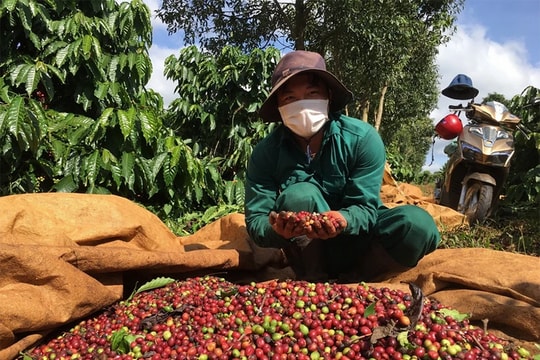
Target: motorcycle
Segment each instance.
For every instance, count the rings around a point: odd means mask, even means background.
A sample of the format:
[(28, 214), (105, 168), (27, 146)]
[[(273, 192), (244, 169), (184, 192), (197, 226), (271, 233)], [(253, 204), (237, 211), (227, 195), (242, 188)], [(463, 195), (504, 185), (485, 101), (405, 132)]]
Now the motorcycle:
[[(509, 173), (511, 160), (515, 152), (513, 133), (516, 129), (523, 130), (520, 126), (520, 118), (510, 113), (508, 109), (501, 103), (494, 101), (487, 102), (482, 104), (474, 102), (474, 97), (478, 94), (478, 90), (472, 86), (472, 82), (469, 77), (463, 74), (459, 74), (454, 78), (449, 86), (442, 91), (443, 95), (456, 100), (469, 100), (466, 105), (450, 105), (448, 110), (453, 111), (438, 122), (435, 128), (436, 135), (444, 139), (451, 140), (457, 137), (457, 141), (446, 146), (445, 153), (450, 157), (447, 163), (445, 172), (436, 192), (439, 204), (452, 208), (465, 215), (471, 224), (485, 220), (492, 214), (498, 202), (501, 191)], [(459, 117), (463, 112), (469, 121), (465, 127)]]

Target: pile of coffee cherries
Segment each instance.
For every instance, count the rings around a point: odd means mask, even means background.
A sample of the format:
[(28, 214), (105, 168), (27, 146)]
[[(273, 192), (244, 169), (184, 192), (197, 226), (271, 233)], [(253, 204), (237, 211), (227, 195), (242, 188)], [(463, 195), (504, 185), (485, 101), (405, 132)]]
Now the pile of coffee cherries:
[(292, 218), (294, 219), (295, 223), (301, 226), (305, 229), (309, 229), (312, 225), (316, 223), (325, 224), (329, 224), (333, 225), (336, 229), (340, 229), (341, 225), (336, 218), (332, 216), (327, 214), (323, 214), (316, 212), (301, 211), (297, 212), (287, 211), (282, 211), (274, 215), (280, 217), (285, 220)]
[[(113, 305), (94, 317), (82, 321), (69, 330), (25, 353), (25, 359), (243, 359), (343, 359), (533, 359), (527, 350), (470, 324), (463, 314), (423, 297), (420, 309), (410, 293), (395, 289), (371, 287), (365, 284), (350, 285), (296, 281), (272, 281), (263, 283), (235, 284), (219, 277), (205, 276), (178, 281), (172, 279), (162, 287), (137, 293), (128, 299)], [(414, 316), (410, 310), (413, 305), (421, 311)]]

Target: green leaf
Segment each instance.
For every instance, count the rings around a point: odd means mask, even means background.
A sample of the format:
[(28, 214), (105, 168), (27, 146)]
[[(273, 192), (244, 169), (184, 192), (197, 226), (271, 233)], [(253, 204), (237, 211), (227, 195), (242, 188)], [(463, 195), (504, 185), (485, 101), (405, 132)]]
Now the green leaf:
[(138, 336), (128, 333), (125, 327), (121, 329), (116, 331), (111, 334), (111, 349), (116, 352), (122, 354), (127, 354), (131, 350), (130, 345)]
[(163, 165), (163, 178), (167, 187), (173, 186), (172, 185), (177, 174), (178, 167), (172, 166), (171, 167), (170, 158), (168, 162), (167, 160)]
[(25, 118), (25, 114), (24, 101), (22, 97), (18, 96), (19, 97), (14, 98), (8, 108), (7, 113), (7, 122), (9, 131), (15, 136), (17, 136), (19, 125), (23, 122)]
[(136, 169), (141, 171), (137, 171), (138, 174), (142, 174), (142, 178), (140, 182), (143, 182), (148, 189), (150, 189), (152, 185), (151, 180), (152, 168), (151, 159), (146, 159), (142, 157), (139, 157), (135, 158)]
[(99, 150), (95, 150), (86, 160), (84, 163), (86, 176), (86, 184), (91, 185), (95, 185), (99, 172), (101, 161), (100, 153)]
[(119, 60), (120, 59), (116, 56), (114, 56), (111, 60), (109, 64), (108, 73), (109, 80), (112, 82), (115, 82), (116, 80), (117, 69)]
[(86, 60), (90, 59), (91, 55), (92, 55), (91, 51), (93, 43), (93, 37), (90, 35), (85, 35), (82, 40), (82, 46), (81, 51), (82, 49), (83, 58)]
[(92, 100), (89, 98), (85, 92), (81, 92), (77, 94), (76, 101), (77, 103), (82, 105), (84, 110), (87, 111), (89, 110), (92, 104)]
[(1, 7), (5, 7), (8, 12), (11, 12), (16, 8), (17, 0), (3, 0), (1, 6)]
[(149, 58), (146, 53), (140, 53), (142, 54), (137, 54), (136, 61), (137, 59), (136, 63), (138, 74), (141, 79), (145, 79), (146, 76), (149, 80), (149, 75), (150, 75), (152, 71), (152, 67), (151, 62)]
[(87, 143), (91, 143), (96, 141), (103, 135), (101, 135), (113, 120), (114, 116), (114, 109), (109, 107), (104, 110), (95, 123), (91, 131), (86, 139)]
[(39, 36), (32, 32), (28, 34), (30, 40), (36, 49), (41, 50), (42, 50), (41, 40)]
[(24, 6), (18, 6), (16, 10), (19, 16), (19, 19), (22, 24), (24, 29), (29, 32), (31, 32), (32, 28), (31, 24), (32, 14), (28, 6), (28, 4), (26, 4), (22, 1), (20, 1), (19, 4)]
[(124, 152), (123, 154), (122, 152), (121, 171), (123, 179), (124, 178), (129, 189), (131, 190), (135, 189), (133, 187), (135, 181), (133, 172), (134, 168), (135, 160), (133, 153)]
[(87, 139), (88, 134), (91, 130), (94, 123), (93, 119), (81, 116), (75, 116), (71, 115), (66, 118), (68, 127), (73, 127), (73, 130), (70, 129), (67, 134), (67, 139), (70, 145), (77, 145), (81, 143), (83, 139)]
[(35, 153), (39, 143), (41, 133), (39, 120), (45, 121), (40, 118), (40, 114), (34, 113), (32, 109), (36, 105), (30, 106), (27, 110), (24, 98), (18, 96), (13, 99), (7, 110), (7, 118), (3, 121), (6, 121), (8, 130), (17, 140), (20, 150), (30, 150)]
[(133, 53), (130, 53), (125, 56), (125, 60), (127, 61), (128, 67), (131, 70), (135, 64), (137, 57), (138, 57), (137, 54)]
[(115, 156), (107, 149), (103, 149), (102, 152), (102, 162), (104, 165), (108, 165), (112, 163), (116, 163), (117, 160)]
[[(42, 84), (46, 94), (47, 94), (47, 99), (49, 100), (54, 98), (55, 96), (55, 90), (54, 83), (49, 72), (51, 72), (56, 75), (56, 76), (61, 82), (65, 81), (63, 79), (63, 75), (62, 73), (58, 74), (56, 74), (54, 69), (58, 70), (57, 69), (51, 66), (47, 66), (48, 71), (44, 72), (41, 72), (41, 84)], [(60, 75), (60, 77), (57, 76)]]
[(100, 42), (99, 41), (96, 37), (92, 37), (92, 47), (95, 58), (100, 59), (101, 59), (102, 55), (102, 51)]
[(235, 197), (235, 186), (234, 182), (230, 182), (230, 181), (225, 184), (225, 190), (224, 194), (228, 202), (228, 203), (232, 203), (232, 199), (236, 198)]
[(462, 321), (470, 317), (470, 315), (468, 314), (463, 314), (456, 310), (452, 309), (442, 308), (444, 309), (439, 310), (440, 314), (444, 316), (444, 317), (449, 316), (455, 320), (459, 322), (460, 321)]
[(96, 96), (99, 100), (103, 100), (107, 94), (108, 92), (109, 84), (108, 82), (102, 83), (104, 82), (99, 82), (94, 92), (94, 96)]
[(62, 49), (57, 52), (55, 58), (55, 63), (58, 67), (62, 67), (67, 59), (70, 52), (71, 48), (69, 44), (65, 44), (67, 45)]
[(397, 340), (403, 348), (410, 344), (408, 340), (408, 331), (401, 331), (403, 332), (399, 332), (397, 336)]
[(36, 67), (32, 66), (28, 71), (26, 75), (25, 87), (26, 93), (30, 96), (37, 87), (38, 82), (39, 84), (40, 77), (40, 73), (36, 71)]
[(236, 195), (235, 200), (237, 205), (244, 205), (245, 201), (245, 186), (243, 181), (235, 181)]
[(117, 113), (118, 120), (122, 134), (125, 140), (133, 130), (135, 122), (135, 112), (133, 107), (131, 107), (129, 111), (123, 110), (118, 110)]
[(108, 14), (106, 21), (107, 26), (106, 29), (108, 30), (108, 34), (111, 36), (112, 36), (115, 30), (116, 26), (116, 22), (118, 17), (118, 13), (116, 12), (115, 12)]
[(10, 71), (9, 75), (11, 80), (14, 84), (19, 85), (25, 81), (27, 77), (27, 73), (32, 65), (26, 64), (20, 64)]
[(144, 284), (139, 288), (134, 291), (127, 300), (131, 300), (136, 294), (146, 291), (151, 290), (158, 288), (160, 288), (170, 284), (176, 281), (175, 279), (166, 277), (160, 277), (152, 280)]
[(141, 128), (144, 137), (147, 143), (151, 143), (152, 139), (156, 137), (162, 125), (161, 119), (157, 116), (151, 111), (143, 110), (138, 115), (140, 120)]
[(78, 186), (71, 175), (68, 175), (63, 178), (53, 186), (53, 190), (54, 188), (57, 192), (61, 192), (70, 193), (76, 191), (78, 188)]
[(4, 85), (4, 79), (0, 79), (0, 101), (6, 103), (8, 103), (12, 100), (10, 100), (11, 97), (10, 96), (9, 87)]
[(365, 307), (364, 316), (362, 317), (366, 318), (371, 315), (374, 315), (375, 313), (375, 302), (372, 302), (366, 309)]
[(152, 183), (155, 183), (156, 178), (158, 174), (162, 168), (165, 160), (168, 156), (168, 154), (166, 153), (161, 153), (154, 157), (151, 175), (151, 179), (150, 179)]

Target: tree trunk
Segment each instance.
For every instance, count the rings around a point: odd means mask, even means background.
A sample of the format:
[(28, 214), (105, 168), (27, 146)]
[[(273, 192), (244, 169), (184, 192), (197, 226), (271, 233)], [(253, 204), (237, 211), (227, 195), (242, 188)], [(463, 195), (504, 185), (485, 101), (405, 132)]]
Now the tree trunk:
[(369, 116), (369, 111), (370, 103), (369, 101), (365, 101), (363, 106), (362, 109), (362, 119), (364, 122), (368, 122)]
[(388, 85), (386, 85), (382, 88), (378, 108), (375, 115), (375, 122), (374, 126), (377, 131), (379, 131), (380, 126), (382, 119), (385, 95), (388, 87)]
[(296, 0), (295, 5), (295, 20), (293, 32), (294, 36), (295, 46), (295, 50), (305, 50), (304, 34), (305, 22), (306, 22), (305, 15), (305, 7), (304, 0)]

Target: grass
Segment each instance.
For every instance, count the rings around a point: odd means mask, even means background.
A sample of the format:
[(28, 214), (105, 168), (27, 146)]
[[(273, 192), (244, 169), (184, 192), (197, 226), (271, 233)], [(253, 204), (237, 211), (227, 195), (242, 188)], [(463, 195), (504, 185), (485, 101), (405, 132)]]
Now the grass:
[(460, 228), (442, 232), (441, 248), (459, 248), (472, 247), (487, 248), (535, 256), (540, 256), (540, 217), (538, 206), (527, 210), (515, 211), (511, 211), (502, 207), (495, 216), (487, 220), (480, 224), (466, 228)]
[[(501, 202), (496, 214), (483, 222), (474, 226), (458, 228), (451, 230), (441, 232), (442, 241), (439, 248), (465, 248), (469, 247), (482, 248), (486, 248), (535, 256), (540, 256), (540, 210), (538, 205), (531, 204), (522, 206), (518, 206)], [(425, 196), (432, 197), (433, 195), (434, 184), (414, 184), (420, 188)]]

